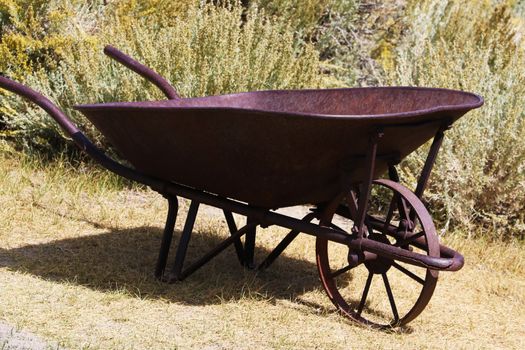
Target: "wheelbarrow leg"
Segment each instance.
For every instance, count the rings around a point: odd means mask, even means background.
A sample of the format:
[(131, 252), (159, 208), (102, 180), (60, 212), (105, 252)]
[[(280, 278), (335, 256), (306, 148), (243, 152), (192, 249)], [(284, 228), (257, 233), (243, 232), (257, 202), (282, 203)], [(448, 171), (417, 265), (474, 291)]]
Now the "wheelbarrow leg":
[(186, 220), (184, 227), (177, 250), (173, 267), (170, 273), (169, 280), (180, 280), (183, 264), (185, 259), (188, 246), (190, 240), (199, 206), (200, 202), (193, 200), (190, 205)]
[(164, 230), (162, 238), (161, 245), (157, 262), (155, 270), (155, 277), (159, 279), (161, 278), (164, 272), (166, 266), (168, 255), (172, 240), (174, 228), (178, 211), (178, 202), (177, 197), (173, 196), (167, 196), (168, 204), (168, 213)]
[[(250, 269), (255, 269), (254, 259), (254, 255), (256, 235), (256, 226), (252, 227), (246, 234), (244, 248), (244, 266)], [(254, 218), (247, 217), (247, 225), (255, 222)]]

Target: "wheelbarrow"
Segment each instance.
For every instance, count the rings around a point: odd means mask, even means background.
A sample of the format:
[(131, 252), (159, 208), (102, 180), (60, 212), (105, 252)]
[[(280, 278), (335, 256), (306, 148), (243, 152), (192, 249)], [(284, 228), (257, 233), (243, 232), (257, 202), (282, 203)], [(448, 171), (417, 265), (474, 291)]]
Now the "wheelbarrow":
[[(267, 269), (300, 233), (316, 236), (316, 261), (321, 283), (329, 298), (341, 314), (360, 324), (375, 327), (392, 327), (407, 324), (420, 314), (428, 303), (436, 286), (439, 271), (458, 271), (465, 262), (459, 253), (439, 243), (433, 220), (421, 200), (446, 130), (465, 113), (483, 104), (483, 99), (476, 94), (446, 89), (411, 87), (387, 87), (260, 91), (194, 98), (181, 98), (173, 87), (160, 75), (111, 46), (106, 46), (105, 53), (152, 82), (163, 91), (169, 100), (91, 104), (76, 106), (133, 167), (128, 167), (110, 158), (87, 138), (60, 109), (45, 97), (25, 86), (0, 76), (0, 87), (29, 99), (47, 111), (80, 148), (102, 166), (123, 177), (146, 185), (168, 199), (168, 213), (155, 270), (155, 277), (168, 282), (182, 281), (232, 244), (239, 262), (247, 268)], [(231, 234), (218, 245), (187, 266), (183, 265), (200, 203), (222, 209)], [(414, 191), (400, 184), (396, 165), (432, 138), (431, 146)], [(253, 263), (257, 227), (266, 227), (275, 225), (291, 230), (258, 266)], [(191, 200), (185, 223), (171, 268), (166, 269), (178, 208), (178, 196)], [(278, 213), (277, 209), (297, 205), (311, 205), (310, 212), (302, 219)], [(246, 224), (238, 229), (232, 213), (246, 217)]]

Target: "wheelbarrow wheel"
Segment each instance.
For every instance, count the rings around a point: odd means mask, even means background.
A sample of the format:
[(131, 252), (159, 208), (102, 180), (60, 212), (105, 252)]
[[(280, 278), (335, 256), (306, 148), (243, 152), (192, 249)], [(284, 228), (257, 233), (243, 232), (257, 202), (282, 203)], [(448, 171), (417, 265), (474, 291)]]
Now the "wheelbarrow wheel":
[[(400, 326), (406, 324), (418, 316), (428, 304), (437, 283), (438, 271), (411, 265), (367, 252), (355, 251), (344, 245), (318, 237), (316, 243), (316, 254), (318, 270), (322, 284), (331, 301), (341, 313), (359, 324), (380, 328)], [(371, 200), (367, 212), (365, 222), (367, 229), (363, 237), (433, 257), (440, 257), (439, 243), (431, 217), (417, 196), (401, 184), (388, 180), (376, 180), (373, 184)], [(329, 225), (335, 228), (350, 232), (353, 217), (347, 205), (342, 205), (334, 217)], [(346, 201), (356, 201), (355, 194)]]

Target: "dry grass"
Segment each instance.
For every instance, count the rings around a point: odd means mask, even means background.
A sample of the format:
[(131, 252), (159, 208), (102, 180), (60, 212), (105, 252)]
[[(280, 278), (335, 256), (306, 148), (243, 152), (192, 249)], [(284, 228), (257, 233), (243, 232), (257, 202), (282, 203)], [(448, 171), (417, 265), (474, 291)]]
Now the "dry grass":
[[(465, 253), (468, 264), (461, 272), (443, 273), (431, 303), (422, 315), (406, 328), (395, 332), (380, 332), (356, 326), (336, 314), (320, 286), (314, 261), (314, 239), (305, 236), (298, 239), (271, 269), (258, 276), (239, 267), (232, 250), (227, 251), (185, 282), (171, 285), (159, 283), (151, 276), (166, 209), (165, 200), (151, 192), (117, 188), (113, 175), (86, 169), (79, 171), (63, 166), (55, 170), (36, 168), (17, 157), (6, 157), (5, 152), (0, 155), (0, 320), (71, 348), (95, 349), (196, 348), (218, 349), (243, 348), (323, 348), (330, 349), (363, 348), (477, 348), (490, 346), (496, 348), (522, 348), (525, 343), (525, 251), (522, 243), (494, 243), (456, 238), (448, 243)], [(189, 256), (214, 244), (228, 233), (223, 219), (199, 217)], [(272, 227), (261, 234), (257, 253), (260, 260), (285, 232)], [(176, 228), (179, 236), (182, 223), (180, 219)]]

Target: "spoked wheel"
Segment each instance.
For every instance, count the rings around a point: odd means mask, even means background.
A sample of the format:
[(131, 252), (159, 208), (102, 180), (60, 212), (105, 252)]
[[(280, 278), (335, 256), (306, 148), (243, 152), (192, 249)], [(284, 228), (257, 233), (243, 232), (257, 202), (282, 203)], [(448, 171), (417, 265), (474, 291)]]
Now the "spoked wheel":
[[(328, 296), (341, 313), (360, 324), (381, 328), (405, 325), (419, 315), (429, 302), (437, 282), (438, 272), (373, 254), (369, 252), (354, 251), (347, 246), (318, 237), (316, 243), (316, 258), (321, 281)], [(432, 219), (422, 203), (413, 193), (401, 184), (388, 180), (375, 180), (372, 189), (372, 200), (368, 208), (365, 223), (367, 227), (364, 237), (373, 240), (433, 257), (440, 257), (440, 249)], [(342, 215), (352, 220), (356, 212), (340, 206), (348, 213)], [(355, 196), (349, 196), (347, 200), (348, 206), (356, 206)], [(351, 232), (352, 222), (348, 219), (343, 229), (347, 232)], [(334, 228), (342, 229), (330, 223)]]

